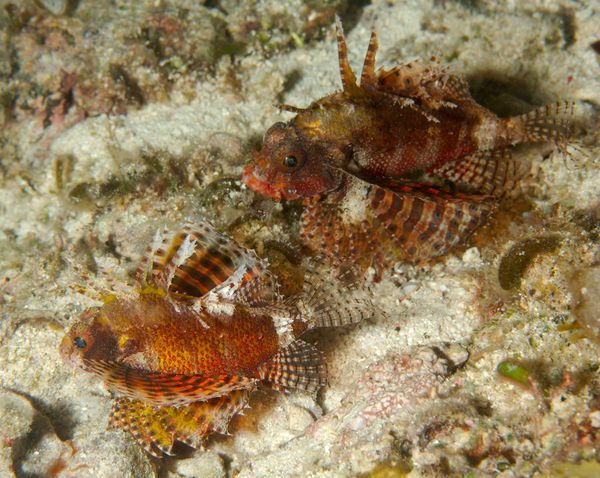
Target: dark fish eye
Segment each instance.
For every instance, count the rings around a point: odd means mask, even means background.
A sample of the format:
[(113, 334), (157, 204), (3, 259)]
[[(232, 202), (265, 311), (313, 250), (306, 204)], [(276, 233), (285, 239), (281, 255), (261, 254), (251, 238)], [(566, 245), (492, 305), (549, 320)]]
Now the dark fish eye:
[(298, 165), (298, 161), (295, 155), (289, 155), (284, 158), (283, 163), (286, 167), (292, 168), (297, 166)]
[(78, 336), (74, 338), (74, 343), (76, 347), (81, 348), (85, 348), (87, 345), (86, 341), (82, 338), (82, 337)]

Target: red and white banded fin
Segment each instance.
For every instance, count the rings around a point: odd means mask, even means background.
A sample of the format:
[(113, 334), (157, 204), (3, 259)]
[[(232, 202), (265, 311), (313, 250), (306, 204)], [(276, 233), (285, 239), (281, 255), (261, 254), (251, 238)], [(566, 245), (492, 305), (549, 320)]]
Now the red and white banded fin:
[(227, 236), (217, 231), (208, 224), (188, 225), (174, 234), (158, 233), (148, 250), (146, 260), (138, 269), (136, 276), (141, 285), (147, 283), (166, 291), (174, 297), (191, 298), (200, 298), (212, 292), (227, 300), (238, 301), (251, 305), (255, 302), (269, 300), (276, 296), (277, 283), (267, 269), (267, 264), (256, 256), (254, 252), (245, 248)]
[(376, 86), (377, 79), (375, 71), (376, 59), (376, 55), (378, 47), (378, 42), (376, 33), (372, 31), (363, 66), (360, 83), (361, 88), (367, 88)]
[(462, 242), (478, 228), (484, 224), (497, 207), (497, 202), (489, 196), (449, 193), (432, 186), (415, 183), (404, 183), (399, 181), (394, 184), (389, 183), (387, 188), (372, 184), (368, 194), (370, 208), (379, 222), (402, 248), (405, 260), (416, 262), (445, 254), (452, 248)]
[(309, 203), (302, 216), (302, 232), (305, 243), (313, 249), (331, 258), (338, 269), (343, 270), (343, 264), (352, 264), (362, 271), (372, 265), (380, 272), (397, 261), (419, 262), (445, 254), (453, 247), (464, 241), (469, 235), (486, 222), (497, 206), (497, 202), (493, 197), (481, 195), (452, 194), (428, 185), (386, 179), (373, 184), (348, 174), (345, 179), (345, 185), (334, 194), (330, 193), (323, 201), (315, 200)]
[(236, 375), (221, 375), (210, 377), (195, 375), (170, 374), (157, 372), (151, 372), (130, 367), (119, 363), (84, 359), (84, 370), (99, 375), (107, 387), (121, 396), (135, 400), (140, 400), (150, 405), (167, 406), (177, 406), (186, 405), (196, 401), (206, 400), (223, 395), (235, 390), (251, 388), (255, 383), (257, 379)]
[(278, 353), (269, 361), (262, 366), (259, 372), (261, 379), (271, 384), (273, 388), (283, 391), (294, 389), (309, 391), (315, 391), (327, 384), (327, 370), (323, 355), (317, 348), (310, 344), (301, 340), (297, 340)]
[(575, 112), (576, 103), (572, 101), (559, 101), (555, 103), (546, 105), (519, 116), (505, 120), (509, 130), (514, 133), (513, 143), (524, 142), (549, 142), (553, 143), (563, 150), (566, 150), (567, 144), (572, 133), (571, 123)]
[(173, 445), (178, 441), (198, 449), (205, 437), (214, 432), (222, 433), (226, 431), (231, 418), (241, 411), (247, 405), (249, 394), (248, 390), (238, 390), (223, 396), (200, 402), (195, 402), (183, 407), (167, 406), (152, 406), (141, 401), (120, 397), (115, 400), (109, 418), (109, 423), (111, 427), (130, 433), (137, 442), (151, 455), (156, 458), (162, 458), (166, 455), (173, 456)]
[(512, 156), (510, 148), (506, 147), (493, 150), (481, 151), (445, 164), (431, 171), (433, 175), (449, 180), (456, 184), (459, 189), (469, 192), (474, 192), (497, 197), (503, 197), (517, 191), (519, 182), (530, 170), (530, 163), (523, 159), (515, 160)]
[(336, 26), (336, 35), (338, 47), (338, 54), (340, 75), (344, 92), (353, 93), (358, 89), (356, 77), (351, 67), (349, 62), (346, 42), (341, 21), (337, 17)]

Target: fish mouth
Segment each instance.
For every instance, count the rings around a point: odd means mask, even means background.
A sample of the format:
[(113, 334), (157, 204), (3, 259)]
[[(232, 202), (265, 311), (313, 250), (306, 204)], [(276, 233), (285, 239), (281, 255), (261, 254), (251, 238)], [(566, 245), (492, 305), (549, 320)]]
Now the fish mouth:
[(279, 190), (265, 178), (259, 174), (257, 172), (254, 162), (251, 162), (245, 166), (242, 175), (242, 180), (251, 190), (269, 197), (279, 202), (282, 198), (281, 190)]

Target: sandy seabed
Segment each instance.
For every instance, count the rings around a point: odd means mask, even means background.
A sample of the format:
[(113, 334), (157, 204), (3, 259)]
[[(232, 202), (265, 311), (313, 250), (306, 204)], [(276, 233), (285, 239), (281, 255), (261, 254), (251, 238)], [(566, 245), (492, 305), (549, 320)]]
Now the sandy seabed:
[[(599, 240), (600, 160), (597, 113), (600, 101), (599, 21), (600, 1), (549, 1), (515, 2), (470, 1), (278, 2), (198, 2), (188, 1), (92, 2), (81, 0), (62, 15), (54, 15), (34, 3), (1, 1), (0, 114), (0, 424), (0, 477), (148, 477), (244, 477), (599, 476), (600, 381), (597, 302), (600, 298)], [(576, 151), (569, 158), (541, 148), (521, 152), (535, 167), (517, 198), (505, 202), (492, 222), (463, 247), (429, 267), (398, 264), (373, 286), (374, 302), (387, 313), (382, 319), (311, 337), (327, 353), (331, 384), (318, 394), (257, 392), (244, 416), (233, 420), (229, 436), (210, 437), (204, 450), (155, 465), (127, 434), (106, 428), (112, 396), (94, 376), (73, 372), (61, 362), (57, 347), (67, 327), (95, 299), (90, 291), (106, 286), (106, 269), (116, 281), (125, 281), (157, 228), (207, 219), (268, 258), (276, 254), (270, 245), (297, 242), (297, 205), (277, 205), (247, 190), (239, 180), (243, 166), (268, 126), (290, 116), (274, 107), (281, 102), (302, 107), (340, 87), (333, 22), (337, 12), (345, 24), (351, 62), (359, 67), (372, 30), (379, 34), (379, 66), (435, 55), (469, 80), (475, 98), (500, 114), (519, 113), (558, 99), (574, 99), (583, 126)], [(560, 245), (535, 255), (517, 285), (505, 291), (498, 282), (499, 266), (524, 239), (558, 236)], [(520, 384), (501, 376), (496, 369), (501, 364), (517, 364), (529, 373), (529, 381)]]

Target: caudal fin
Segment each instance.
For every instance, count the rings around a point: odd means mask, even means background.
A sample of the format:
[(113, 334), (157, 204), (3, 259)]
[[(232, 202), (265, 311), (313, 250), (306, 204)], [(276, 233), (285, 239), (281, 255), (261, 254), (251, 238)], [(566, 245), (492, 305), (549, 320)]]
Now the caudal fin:
[(558, 102), (540, 107), (534, 110), (509, 120), (514, 126), (518, 132), (518, 142), (552, 142), (560, 148), (565, 150), (572, 132), (572, 120), (574, 116), (576, 103), (572, 101), (558, 101)]

